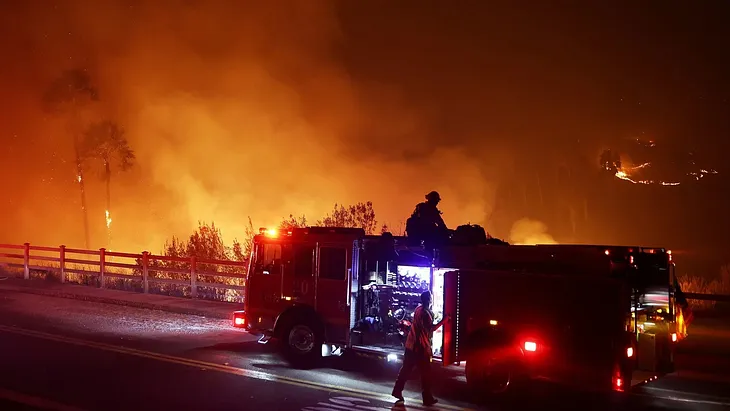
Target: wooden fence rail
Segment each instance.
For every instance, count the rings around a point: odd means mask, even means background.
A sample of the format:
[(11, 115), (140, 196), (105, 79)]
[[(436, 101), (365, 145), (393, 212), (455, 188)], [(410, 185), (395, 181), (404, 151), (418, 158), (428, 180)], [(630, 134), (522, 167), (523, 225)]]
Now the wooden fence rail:
[[(138, 254), (109, 251), (103, 248), (96, 250), (89, 250), (68, 248), (63, 245), (57, 247), (35, 246), (26, 243), (22, 245), (12, 244), (0, 244), (0, 265), (22, 269), (24, 279), (30, 279), (31, 270), (59, 272), (61, 283), (67, 282), (69, 274), (85, 275), (97, 279), (97, 285), (104, 289), (109, 278), (141, 281), (143, 292), (148, 294), (150, 283), (171, 284), (190, 287), (190, 297), (198, 298), (198, 287), (211, 287), (217, 289), (241, 291), (245, 290), (246, 263), (226, 260), (214, 260), (153, 255), (146, 251)], [(235, 279), (242, 285), (226, 284), (219, 282), (199, 281), (204, 278), (210, 279), (215, 277)], [(150, 275), (150, 272), (176, 274), (187, 279), (165, 278)], [(110, 268), (131, 270), (130, 273), (113, 272)], [(51, 263), (41, 266), (41, 262)], [(114, 261), (119, 259), (127, 261), (123, 262)]]

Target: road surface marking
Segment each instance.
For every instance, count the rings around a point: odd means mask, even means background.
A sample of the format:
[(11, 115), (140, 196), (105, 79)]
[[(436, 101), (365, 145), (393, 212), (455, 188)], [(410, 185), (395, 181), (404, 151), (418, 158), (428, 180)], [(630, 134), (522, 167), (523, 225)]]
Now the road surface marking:
[[(313, 406), (306, 406), (301, 409), (301, 411), (390, 411), (394, 408), (392, 404), (387, 407), (374, 406), (370, 401), (361, 398), (343, 397), (332, 397), (329, 402), (320, 402)], [(397, 407), (407, 410), (408, 409), (404, 406)]]
[[(644, 386), (644, 390), (667, 393), (668, 397), (661, 396), (647, 395), (653, 398), (666, 399), (681, 402), (726, 406), (730, 406), (730, 398), (689, 392), (675, 390), (655, 387), (650, 387)], [(676, 395), (680, 395), (692, 397), (705, 398), (703, 399), (681, 398)], [(637, 394), (640, 395), (646, 395), (648, 394)]]
[(12, 402), (53, 411), (85, 411), (76, 407), (66, 405), (45, 399), (24, 394), (0, 388), (0, 398), (8, 400)]
[[(706, 400), (683, 398), (672, 396), (662, 396), (646, 394), (639, 393), (635, 393), (631, 395), (634, 395), (653, 399), (662, 400), (666, 400), (680, 402), (696, 404), (711, 405), (715, 405), (719, 406), (726, 407), (730, 406), (730, 402), (726, 402)], [(692, 394), (690, 395), (702, 396), (698, 394)]]
[[(282, 383), (329, 392), (336, 392), (367, 399), (374, 399), (392, 403), (396, 400), (389, 395), (341, 386), (320, 384), (320, 383), (272, 374), (259, 371), (245, 369), (191, 359), (108, 344), (96, 342), (10, 326), (0, 325), (0, 331), (75, 345), (151, 359), (198, 368), (205, 370), (209, 369), (230, 374), (256, 379)], [(466, 408), (445, 404), (439, 404), (434, 407), (410, 406), (408, 408), (420, 409), (467, 410)], [(412, 399), (406, 399), (410, 403), (420, 403), (420, 400)]]

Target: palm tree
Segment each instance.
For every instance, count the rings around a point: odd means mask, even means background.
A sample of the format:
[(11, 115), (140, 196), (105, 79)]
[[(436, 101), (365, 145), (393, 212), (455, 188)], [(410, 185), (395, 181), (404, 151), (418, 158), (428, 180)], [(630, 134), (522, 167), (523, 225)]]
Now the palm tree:
[(108, 120), (91, 123), (84, 133), (80, 146), (80, 156), (82, 162), (93, 161), (100, 161), (103, 168), (103, 177), (106, 187), (106, 201), (105, 220), (109, 243), (111, 240), (111, 192), (110, 187), (113, 166), (124, 172), (132, 167), (135, 161), (135, 155), (126, 138), (124, 129), (115, 122)]
[(86, 249), (90, 248), (88, 213), (86, 205), (85, 184), (79, 138), (82, 127), (82, 110), (98, 100), (98, 91), (94, 86), (90, 76), (85, 69), (73, 69), (65, 71), (51, 83), (43, 96), (43, 104), (48, 112), (67, 116), (67, 131), (73, 138), (75, 152), (76, 178), (81, 194), (81, 207), (83, 215), (85, 242)]

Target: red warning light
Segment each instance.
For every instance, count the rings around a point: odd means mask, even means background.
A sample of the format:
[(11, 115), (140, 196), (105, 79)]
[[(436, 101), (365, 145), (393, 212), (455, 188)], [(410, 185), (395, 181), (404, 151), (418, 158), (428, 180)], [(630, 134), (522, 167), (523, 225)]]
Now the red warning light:
[(238, 328), (242, 328), (246, 326), (246, 323), (245, 312), (241, 311), (237, 311), (233, 313), (233, 326)]

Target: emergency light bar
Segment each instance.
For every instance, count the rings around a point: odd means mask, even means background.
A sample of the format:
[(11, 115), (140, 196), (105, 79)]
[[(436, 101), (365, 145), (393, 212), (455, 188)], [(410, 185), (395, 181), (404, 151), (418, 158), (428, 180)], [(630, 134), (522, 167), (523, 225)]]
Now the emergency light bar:
[(667, 250), (663, 248), (639, 248), (639, 252), (643, 253), (652, 254), (660, 254), (664, 253), (669, 255), (673, 254), (671, 250)]
[(277, 237), (278, 235), (278, 230), (274, 229), (268, 229), (264, 227), (261, 227), (259, 230), (259, 234), (262, 235), (264, 235), (268, 237)]

